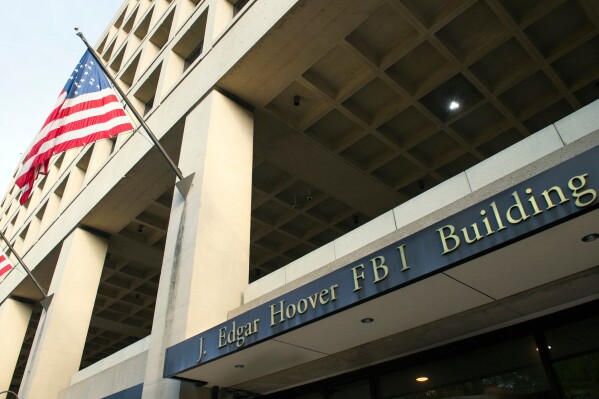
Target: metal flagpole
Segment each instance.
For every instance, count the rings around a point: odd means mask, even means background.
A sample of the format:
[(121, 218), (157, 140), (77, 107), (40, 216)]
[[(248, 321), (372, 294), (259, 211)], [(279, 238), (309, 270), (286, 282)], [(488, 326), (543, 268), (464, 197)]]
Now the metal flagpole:
[(193, 174), (184, 178), (182, 173), (176, 164), (174, 163), (151, 130), (147, 125), (141, 115), (137, 112), (136, 108), (132, 105), (126, 95), (111, 75), (104, 64), (101, 61), (99, 55), (91, 45), (87, 41), (82, 32), (80, 32), (78, 28), (75, 28), (76, 34), (83, 42), (94, 57), (101, 68), (114, 87), (133, 113), (161, 154), (165, 159), (180, 181), (176, 185), (180, 192), (185, 197), (190, 186)]
[(34, 283), (42, 295), (43, 297), (41, 301), (43, 307), (47, 310), (51, 300), (52, 296), (48, 296), (45, 290), (33, 275), (22, 259), (14, 249), (4, 234), (0, 230), (0, 237), (7, 245), (12, 254), (15, 256), (20, 264)]

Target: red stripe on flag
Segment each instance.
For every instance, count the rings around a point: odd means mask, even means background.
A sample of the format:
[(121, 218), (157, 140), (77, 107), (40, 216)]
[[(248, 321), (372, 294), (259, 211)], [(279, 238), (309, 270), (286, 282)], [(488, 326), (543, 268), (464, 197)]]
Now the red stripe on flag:
[(103, 71), (99, 66), (92, 53), (87, 51), (78, 63), (58, 97), (57, 102), (28, 150), (22, 167), (17, 176), (16, 183), (21, 189), (20, 203), (24, 204), (31, 194), (37, 174), (47, 172), (51, 155), (88, 144), (94, 141), (114, 136), (120, 133), (133, 130), (133, 126), (127, 118), (122, 106)]
[(0, 276), (1, 276), (6, 273), (12, 269), (12, 266), (10, 265), (8, 265), (0, 269)]
[(120, 133), (131, 130), (131, 124), (122, 124), (114, 127), (108, 130), (94, 132), (94, 133), (81, 138), (73, 139), (57, 145), (54, 148), (54, 152), (58, 153), (73, 148), (79, 147), (91, 142), (106, 138), (112, 137)]
[[(83, 119), (62, 125), (60, 125), (56, 128), (47, 132), (44, 137), (39, 140), (33, 145), (25, 159), (26, 160), (37, 156), (43, 144), (56, 138), (65, 132), (79, 128), (107, 121), (110, 115), (117, 116), (122, 116), (126, 115), (122, 107), (119, 114), (112, 111), (104, 114), (104, 120), (99, 114), (97, 120), (92, 117)], [(113, 94), (102, 98), (81, 103), (71, 107), (63, 108), (62, 107), (66, 101), (63, 101), (50, 115), (40, 130), (42, 130), (56, 121), (71, 115), (75, 115), (79, 112), (83, 111), (87, 111), (98, 108), (98, 114), (102, 112), (101, 108), (114, 103), (118, 103), (117, 97)], [(130, 130), (133, 130), (132, 124)]]
[[(104, 114), (96, 115), (59, 126), (59, 127), (48, 132), (47, 136), (39, 142), (39, 146), (48, 141), (53, 140), (67, 133), (90, 126), (107, 122), (117, 117), (126, 116), (125, 112), (121, 109), (111, 110)], [(53, 147), (55, 153), (61, 152), (61, 150), (57, 150), (57, 147)], [(130, 131), (132, 128), (132, 124), (127, 124)]]
[(9, 262), (9, 261), (4, 254), (0, 251), (0, 276), (1, 276), (6, 273), (10, 270), (12, 269), (12, 265)]

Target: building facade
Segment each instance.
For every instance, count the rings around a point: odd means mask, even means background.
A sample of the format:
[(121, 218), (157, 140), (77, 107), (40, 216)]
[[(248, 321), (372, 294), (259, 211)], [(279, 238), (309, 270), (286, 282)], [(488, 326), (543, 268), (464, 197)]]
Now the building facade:
[[(53, 299), (45, 309), (40, 303), (41, 295), (19, 265), (0, 281), (0, 392), (10, 390), (22, 398), (381, 398), (520, 397), (599, 398), (599, 60), (599, 6), (592, 0), (543, 1), (479, 0), (126, 0), (96, 46), (102, 60), (187, 178), (181, 184), (142, 130), (55, 155), (48, 174), (40, 178), (28, 202), (19, 207), (17, 188), (11, 184), (0, 206), (0, 229)], [(15, 266), (16, 257), (2, 245)]]

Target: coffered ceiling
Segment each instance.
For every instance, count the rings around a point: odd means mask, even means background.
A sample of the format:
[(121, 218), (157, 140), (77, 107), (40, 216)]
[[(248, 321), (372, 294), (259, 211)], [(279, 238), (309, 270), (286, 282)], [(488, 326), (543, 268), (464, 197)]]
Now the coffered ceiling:
[(255, 107), (256, 114), (253, 211), (252, 216), (251, 280), (272, 271), (453, 176), (599, 98), (599, 2), (582, 0), (536, 2), (513, 0), (466, 1), (372, 0), (354, 1), (301, 2), (245, 58), (225, 76), (219, 86)]

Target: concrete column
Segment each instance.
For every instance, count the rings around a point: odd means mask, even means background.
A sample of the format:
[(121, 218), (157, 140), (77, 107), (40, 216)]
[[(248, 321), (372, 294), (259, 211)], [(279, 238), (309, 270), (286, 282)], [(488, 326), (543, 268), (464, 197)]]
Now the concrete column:
[(210, 7), (207, 25), (205, 43), (212, 45), (215, 39), (220, 35), (233, 19), (233, 4), (227, 0), (213, 0)]
[(102, 270), (108, 245), (108, 240), (76, 227), (63, 243), (57, 264), (48, 293), (53, 296), (49, 309), (43, 312), (38, 327), (19, 392), (20, 398), (36, 399), (57, 398), (60, 391), (68, 387), (72, 376), (79, 368)]
[(167, 347), (226, 320), (227, 312), (241, 305), (243, 291), (248, 281), (250, 234), (251, 190), (253, 140), (253, 114), (217, 92), (212, 91), (186, 118), (179, 165), (184, 175), (195, 172), (192, 186), (185, 200), (175, 189), (158, 293), (142, 398), (182, 398), (186, 396), (178, 381), (163, 379), (164, 352)]
[(45, 210), (40, 224), (39, 233), (42, 234), (51, 224), (51, 223), (55, 221), (60, 208), (61, 198), (60, 196), (53, 192), (49, 194), (49, 196)]
[(75, 165), (71, 168), (62, 197), (60, 209), (62, 210), (65, 209), (72, 201), (80, 190), (82, 186), (85, 174), (85, 172)]
[(87, 184), (99, 169), (103, 166), (110, 155), (113, 147), (113, 141), (110, 139), (104, 139), (106, 140), (101, 140), (94, 143), (91, 156), (84, 179), (83, 184)]
[(8, 297), (0, 306), (0, 392), (9, 390), (9, 388), (25, 336), (27, 328), (32, 312), (32, 306), (15, 300)]

